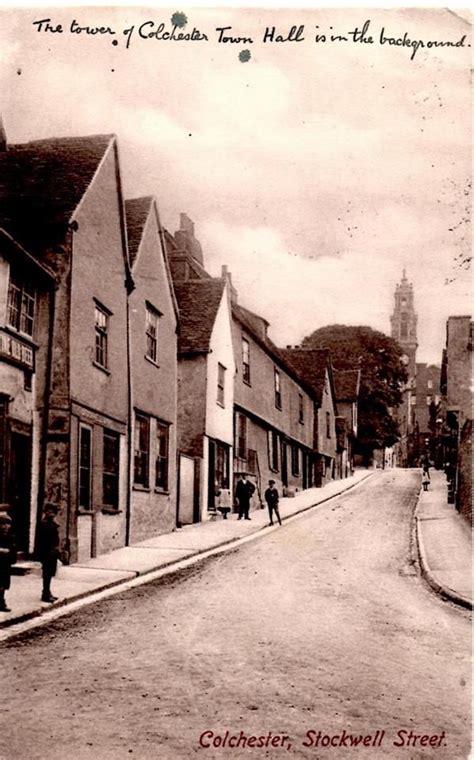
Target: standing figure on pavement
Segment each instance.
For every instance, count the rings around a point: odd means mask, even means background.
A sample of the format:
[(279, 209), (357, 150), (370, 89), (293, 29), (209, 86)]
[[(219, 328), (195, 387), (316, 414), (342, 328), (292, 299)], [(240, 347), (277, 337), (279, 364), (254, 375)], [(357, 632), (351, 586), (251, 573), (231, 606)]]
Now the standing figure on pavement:
[(269, 486), (266, 490), (264, 495), (269, 511), (270, 525), (273, 525), (273, 514), (274, 512), (278, 520), (279, 525), (281, 526), (281, 521), (279, 511), (279, 495), (278, 491), (275, 486), (275, 480), (268, 480)]
[(245, 474), (241, 474), (240, 479), (237, 484), (235, 495), (238, 502), (239, 511), (238, 516), (239, 521), (243, 517), (247, 520), (251, 519), (249, 516), (250, 500), (255, 490), (254, 486), (247, 478)]
[(11, 532), (11, 526), (12, 522), (10, 517), (5, 514), (0, 514), (0, 612), (11, 612), (10, 608), (6, 605), (5, 592), (10, 588), (11, 570), (11, 565), (16, 562), (16, 553), (13, 536)]
[(51, 592), (51, 580), (55, 576), (57, 568), (57, 563), (59, 556), (59, 526), (55, 519), (57, 512), (56, 504), (46, 503), (44, 507), (44, 515), (39, 527), (38, 536), (38, 551), (39, 559), (42, 565), (42, 573), (43, 587), (41, 601), (51, 603), (57, 600), (57, 597), (53, 596)]

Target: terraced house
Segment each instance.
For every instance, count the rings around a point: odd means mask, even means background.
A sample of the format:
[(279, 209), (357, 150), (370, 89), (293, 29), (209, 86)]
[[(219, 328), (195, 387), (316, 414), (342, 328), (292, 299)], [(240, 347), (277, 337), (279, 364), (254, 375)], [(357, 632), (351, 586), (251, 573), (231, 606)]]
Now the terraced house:
[(37, 516), (37, 498), (42, 482), (41, 471), (45, 452), (42, 443), (42, 433), (48, 402), (46, 390), (50, 351), (50, 327), (55, 284), (55, 277), (50, 269), (36, 260), (4, 230), (0, 228), (0, 505), (8, 508), (12, 518), (17, 548), (22, 554), (27, 554), (33, 549)]
[(162, 241), (162, 231), (156, 202), (151, 196), (125, 201), (129, 256), (134, 286), (129, 298), (130, 354), (131, 368), (130, 386), (131, 420), (131, 497), (127, 543), (142, 540), (148, 537), (173, 530), (176, 525), (177, 345), (178, 311)]

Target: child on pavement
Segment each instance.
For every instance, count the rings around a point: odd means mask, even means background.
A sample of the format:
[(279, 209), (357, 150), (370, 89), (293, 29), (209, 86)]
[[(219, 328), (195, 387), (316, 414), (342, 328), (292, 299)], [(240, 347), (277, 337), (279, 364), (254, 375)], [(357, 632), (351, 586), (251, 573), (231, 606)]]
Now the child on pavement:
[(275, 487), (275, 480), (269, 480), (269, 486), (266, 490), (264, 496), (267, 503), (269, 513), (270, 521), (270, 525), (273, 525), (273, 512), (274, 512), (278, 520), (280, 527), (282, 523), (280, 518), (278, 504), (279, 506), (279, 496), (278, 491)]
[(52, 578), (55, 576), (57, 568), (57, 562), (59, 555), (59, 526), (55, 519), (57, 512), (57, 506), (51, 503), (45, 503), (44, 508), (44, 515), (39, 527), (38, 534), (38, 551), (39, 559), (42, 565), (42, 573), (43, 587), (41, 600), (48, 603), (52, 603), (58, 599), (52, 595), (50, 586)]
[(10, 588), (11, 570), (11, 565), (15, 563), (16, 559), (16, 554), (13, 537), (11, 531), (11, 518), (5, 514), (0, 514), (0, 612), (10, 612), (11, 610), (7, 605), (5, 599), (5, 591)]

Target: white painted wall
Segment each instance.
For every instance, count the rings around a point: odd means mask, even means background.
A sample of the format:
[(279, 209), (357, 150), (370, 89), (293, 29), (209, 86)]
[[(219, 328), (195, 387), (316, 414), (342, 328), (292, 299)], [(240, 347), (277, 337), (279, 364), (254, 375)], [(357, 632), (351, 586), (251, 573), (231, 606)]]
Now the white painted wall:
[[(215, 321), (210, 342), (211, 353), (208, 355), (206, 399), (206, 417), (205, 434), (210, 437), (215, 438), (232, 446), (233, 440), (233, 422), (234, 382), (235, 368), (232, 339), (232, 328), (229, 298), (226, 284)], [(218, 364), (220, 363), (226, 368), (225, 379), (225, 391), (224, 408), (217, 403)]]

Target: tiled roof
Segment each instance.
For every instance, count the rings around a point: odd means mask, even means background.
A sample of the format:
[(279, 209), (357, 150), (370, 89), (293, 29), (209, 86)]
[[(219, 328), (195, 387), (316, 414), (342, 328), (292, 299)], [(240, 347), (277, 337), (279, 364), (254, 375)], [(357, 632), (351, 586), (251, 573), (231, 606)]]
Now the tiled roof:
[(360, 380), (360, 370), (357, 369), (353, 370), (334, 370), (334, 378), (336, 394), (336, 399), (340, 401), (353, 401), (357, 400)]
[(235, 303), (232, 308), (234, 315), (252, 332), (256, 332), (260, 337), (264, 337), (269, 344), (269, 346), (276, 348), (268, 338), (266, 332), (269, 325), (268, 321), (259, 315), (242, 306), (239, 304)]
[(127, 230), (128, 244), (130, 263), (132, 267), (136, 258), (146, 222), (148, 218), (153, 200), (151, 196), (138, 198), (125, 201), (125, 209)]
[(183, 353), (200, 353), (208, 351), (210, 347), (210, 340), (215, 320), (222, 297), (225, 285), (225, 281), (220, 278), (187, 281), (182, 283), (175, 283), (174, 288), (178, 304), (180, 319), (180, 333), (178, 343), (178, 352)]
[(280, 353), (300, 377), (305, 384), (310, 387), (318, 404), (321, 404), (324, 387), (327, 367), (330, 366), (330, 354), (329, 349), (317, 349), (292, 348), (288, 349), (280, 349)]
[(86, 137), (74, 137), (33, 141), (25, 144), (9, 145), (7, 151), (0, 151), (0, 224), (22, 244), (34, 252), (60, 242), (64, 237), (67, 225), (88, 187), (112, 139), (113, 135), (98, 135)]

